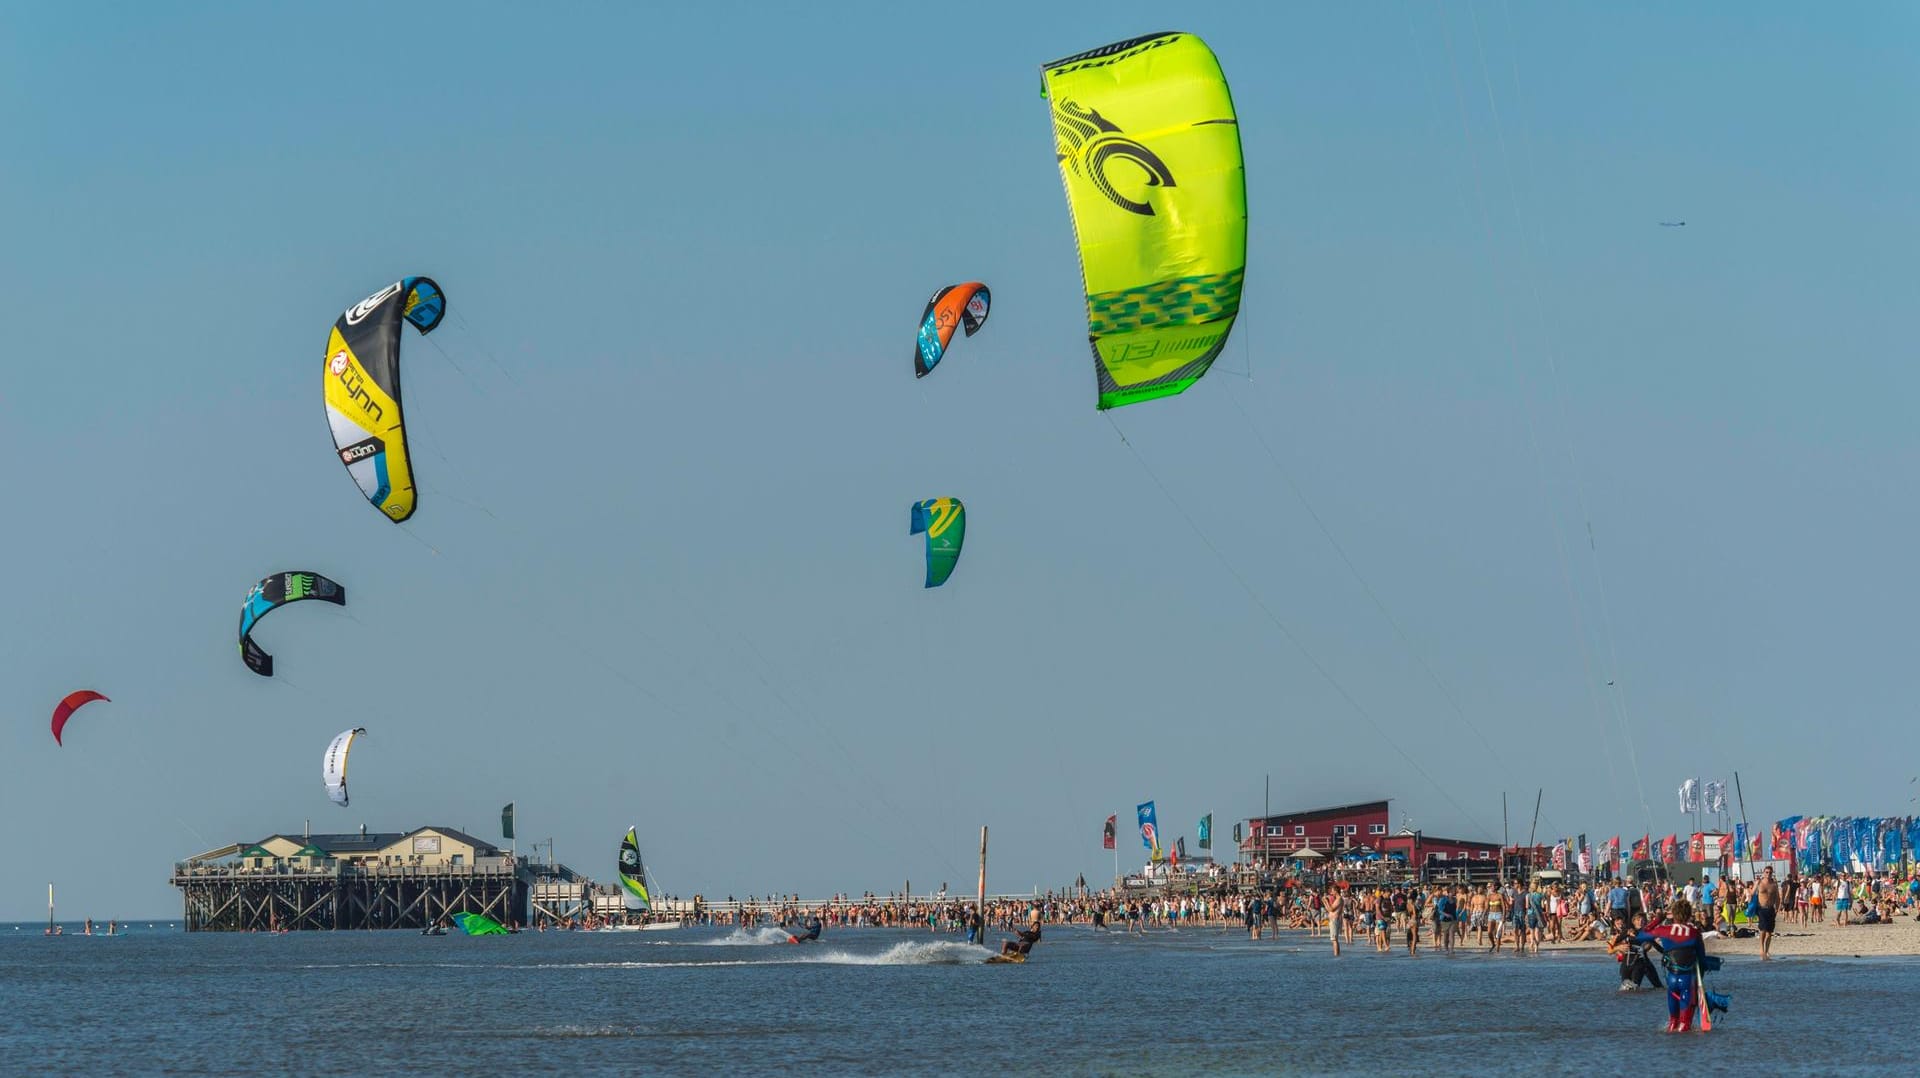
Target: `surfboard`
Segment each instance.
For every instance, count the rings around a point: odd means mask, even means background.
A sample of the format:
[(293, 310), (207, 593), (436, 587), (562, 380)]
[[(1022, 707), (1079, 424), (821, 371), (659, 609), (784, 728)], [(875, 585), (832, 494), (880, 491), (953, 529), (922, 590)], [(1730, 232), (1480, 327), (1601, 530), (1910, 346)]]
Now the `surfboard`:
[(994, 955), (985, 960), (989, 964), (1023, 964), (1027, 959), (1027, 955), (1016, 952), (1015, 953)]

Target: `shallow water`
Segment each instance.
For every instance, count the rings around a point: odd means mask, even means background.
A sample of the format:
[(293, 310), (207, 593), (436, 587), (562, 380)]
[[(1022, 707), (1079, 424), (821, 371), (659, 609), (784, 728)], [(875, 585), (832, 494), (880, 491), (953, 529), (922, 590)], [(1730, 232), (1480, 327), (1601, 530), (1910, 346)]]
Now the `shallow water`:
[(1644, 1067), (1654, 1074), (1759, 1068), (1766, 1074), (1912, 1074), (1915, 1053), (1897, 1003), (1920, 994), (1920, 961), (1729, 960), (1714, 986), (1734, 996), (1733, 1011), (1707, 1036), (1668, 1037), (1662, 993), (1619, 994), (1611, 959), (1591, 953), (1526, 958), (1377, 955), (1363, 945), (1335, 961), (1324, 942), (1292, 933), (1256, 944), (1229, 930), (1162, 931), (1142, 938), (1052, 927), (1026, 966), (984, 965), (988, 951), (921, 931), (833, 930), (818, 944), (788, 946), (779, 932), (705, 929), (655, 933), (525, 933), (510, 937), (422, 937), (413, 933), (188, 934), (140, 925), (119, 938), (43, 937), (37, 926), (0, 926), (0, 1014), (5, 1014), (10, 1064), (37, 1073), (471, 1073), (485, 1071), (600, 1073), (827, 1071), (839, 1073), (1322, 1073), (1529, 1074)]

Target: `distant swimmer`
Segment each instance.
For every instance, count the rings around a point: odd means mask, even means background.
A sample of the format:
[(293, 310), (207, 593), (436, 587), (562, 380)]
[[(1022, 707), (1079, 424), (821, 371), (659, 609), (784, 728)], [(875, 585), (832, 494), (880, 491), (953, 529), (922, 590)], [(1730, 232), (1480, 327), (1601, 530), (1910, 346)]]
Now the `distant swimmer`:
[(1659, 221), (1660, 227), (1672, 228), (1685, 227), (1687, 223), (1686, 221)]
[(1015, 939), (1003, 941), (1001, 956), (1019, 955), (1024, 958), (1041, 939), (1042, 915), (1038, 905), (1030, 905), (1027, 921), (1027, 928), (1016, 933)]
[(803, 925), (803, 930), (799, 935), (789, 935), (789, 942), (794, 944), (817, 941), (820, 937), (823, 925), (817, 913), (809, 914)]

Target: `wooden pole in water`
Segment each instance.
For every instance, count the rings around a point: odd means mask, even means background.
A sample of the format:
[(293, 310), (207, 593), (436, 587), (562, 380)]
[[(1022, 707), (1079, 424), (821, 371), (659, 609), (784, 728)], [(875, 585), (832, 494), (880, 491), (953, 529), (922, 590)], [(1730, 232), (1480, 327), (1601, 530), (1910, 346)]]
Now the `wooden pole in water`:
[(980, 924), (980, 934), (978, 942), (984, 946), (986, 928), (985, 915), (986, 875), (988, 838), (988, 827), (984, 824), (981, 830), (980, 853), (980, 864), (977, 895), (977, 914)]

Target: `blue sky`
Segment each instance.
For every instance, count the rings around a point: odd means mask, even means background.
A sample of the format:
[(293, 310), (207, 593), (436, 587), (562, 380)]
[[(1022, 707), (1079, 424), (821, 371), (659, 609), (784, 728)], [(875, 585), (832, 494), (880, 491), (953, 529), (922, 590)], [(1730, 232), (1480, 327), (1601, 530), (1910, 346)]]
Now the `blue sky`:
[[(518, 802), (523, 832), (603, 877), (630, 822), (667, 891), (819, 893), (967, 881), (979, 824), (994, 825), (993, 887), (1018, 890), (1111, 873), (1099, 822), (1153, 797), (1169, 837), (1257, 812), (1268, 772), (1276, 810), (1385, 796), (1426, 831), (1498, 836), (1501, 790), (1520, 805), (1545, 786), (1542, 834), (1675, 831), (1678, 781), (1741, 772), (1750, 814), (1914, 812), (1907, 729), (1915, 593), (1913, 252), (1920, 244), (1915, 11), (1893, 3), (1833, 16), (1802, 6), (1212, 5), (1176, 19), (1160, 4), (929, 7), (613, 6), (562, 17), (507, 8), (58, 6), (10, 10), (0, 40), (9, 376), (0, 398), (9, 595), (0, 627), (0, 856), (9, 867), (0, 917), (32, 918), (50, 877), (76, 917), (177, 913), (165, 875), (177, 856), (274, 831), (453, 825), (491, 836), (500, 804)], [(1096, 414), (1072, 236), (1052, 159), (1038, 63), (1174, 22), (1211, 42), (1232, 82), (1246, 151), (1251, 223), (1246, 314), (1217, 370), (1186, 396), (1115, 412)], [(422, 509), (403, 531), (367, 505), (330, 452), (318, 383), (326, 328), (344, 306), (407, 273), (435, 276), (455, 314), (403, 358)], [(283, 610), (258, 633), (283, 676), (261, 680), (239, 663), (231, 634), (247, 587), (287, 568), (321, 570), (348, 586), (351, 607)], [(976, 277), (993, 285), (993, 322), (922, 383), (910, 375), (913, 320), (935, 286)], [(951, 585), (925, 593), (906, 506), (945, 493), (968, 501), (970, 544)], [(343, 727), (363, 724), (350, 810), (324, 800), (318, 757)], [(107, 692), (54, 747), (45, 716), (77, 687)]]

